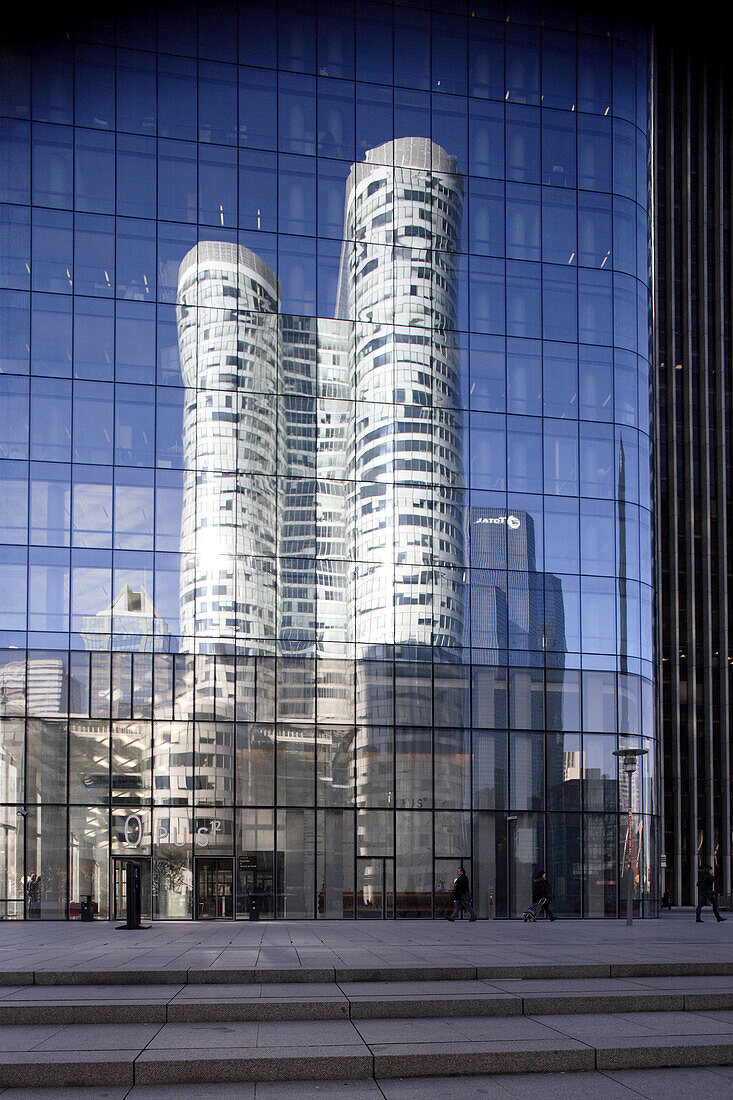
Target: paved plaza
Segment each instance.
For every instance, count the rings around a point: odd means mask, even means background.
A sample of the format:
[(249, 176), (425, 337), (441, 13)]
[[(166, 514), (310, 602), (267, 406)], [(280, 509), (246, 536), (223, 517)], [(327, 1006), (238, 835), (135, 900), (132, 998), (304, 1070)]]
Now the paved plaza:
[(449, 968), (633, 967), (641, 963), (663, 965), (733, 964), (733, 919), (718, 926), (709, 910), (702, 925), (696, 924), (693, 911), (663, 915), (661, 919), (637, 920), (630, 929), (624, 921), (598, 920), (524, 923), (516, 921), (387, 921), (175, 922), (155, 923), (142, 931), (118, 931), (114, 922), (17, 922), (0, 926), (0, 973), (44, 971), (164, 971), (178, 981), (187, 970), (243, 971), (251, 968), (361, 970), (373, 968), (440, 967)]

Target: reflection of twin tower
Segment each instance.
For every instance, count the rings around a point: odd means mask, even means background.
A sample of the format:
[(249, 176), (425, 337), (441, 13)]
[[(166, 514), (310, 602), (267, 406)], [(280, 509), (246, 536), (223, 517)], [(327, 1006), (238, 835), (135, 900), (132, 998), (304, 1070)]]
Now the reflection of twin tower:
[(464, 626), (463, 464), (456, 321), (457, 292), (456, 261), (462, 211), (462, 180), (453, 157), (425, 138), (404, 138), (369, 151), (364, 162), (352, 167), (346, 187), (344, 241), (335, 321), (280, 314), (280, 282), (259, 256), (239, 245), (203, 241), (181, 263), (178, 296), (179, 347), (186, 398), (183, 433), (186, 474), (182, 517), (180, 611), (185, 648), (202, 652), (271, 652), (275, 637), (288, 652), (341, 656), (348, 642), (358, 642), (362, 656), (382, 645), (455, 647), (461, 644)]

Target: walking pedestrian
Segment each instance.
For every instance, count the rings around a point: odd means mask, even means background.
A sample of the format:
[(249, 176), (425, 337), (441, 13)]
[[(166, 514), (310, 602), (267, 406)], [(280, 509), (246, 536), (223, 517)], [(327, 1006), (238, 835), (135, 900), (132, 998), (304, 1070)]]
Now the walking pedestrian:
[(727, 919), (721, 916), (718, 909), (717, 896), (715, 891), (714, 876), (710, 865), (703, 865), (700, 869), (697, 882), (698, 896), (698, 903), (696, 911), (696, 922), (703, 923), (701, 916), (701, 908), (710, 903), (717, 921), (721, 922)]
[(533, 905), (543, 902), (543, 909), (546, 916), (550, 921), (554, 921), (556, 918), (551, 909), (550, 902), (552, 895), (551, 887), (544, 870), (540, 868), (533, 878), (532, 887), (533, 901)]
[(465, 910), (469, 913), (470, 921), (476, 921), (477, 917), (472, 905), (472, 900), (470, 887), (470, 883), (463, 866), (460, 866), (458, 874), (453, 884), (453, 913), (447, 916), (448, 921), (454, 921), (459, 913)]

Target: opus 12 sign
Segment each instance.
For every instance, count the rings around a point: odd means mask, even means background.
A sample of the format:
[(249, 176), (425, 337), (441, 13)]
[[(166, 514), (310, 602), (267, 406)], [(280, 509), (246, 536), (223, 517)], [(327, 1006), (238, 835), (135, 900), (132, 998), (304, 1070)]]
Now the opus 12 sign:
[[(222, 821), (213, 818), (208, 826), (200, 826), (194, 830), (192, 825), (187, 819), (181, 819), (183, 827), (159, 822), (153, 830), (154, 845), (171, 844), (178, 847), (185, 847), (193, 839), (198, 847), (207, 847), (214, 836), (222, 830)], [(133, 813), (125, 818), (123, 829), (124, 843), (125, 847), (135, 849), (140, 847), (145, 840), (145, 825), (141, 814)]]

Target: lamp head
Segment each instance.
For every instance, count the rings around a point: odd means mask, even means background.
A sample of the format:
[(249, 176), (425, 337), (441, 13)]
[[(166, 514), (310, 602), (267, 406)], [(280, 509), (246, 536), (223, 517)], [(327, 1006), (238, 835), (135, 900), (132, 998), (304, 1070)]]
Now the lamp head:
[(613, 750), (613, 755), (619, 758), (623, 765), (625, 771), (629, 774), (633, 774), (636, 769), (636, 760), (648, 754), (648, 750), (634, 747), (630, 747)]

